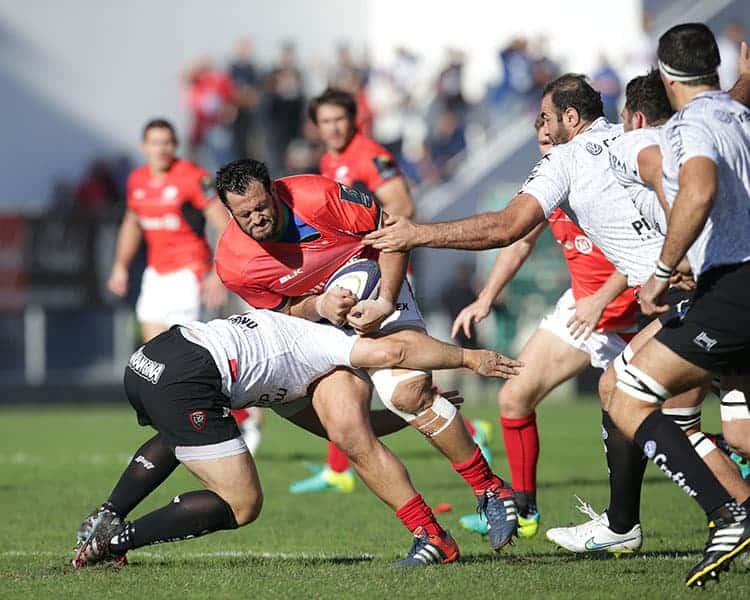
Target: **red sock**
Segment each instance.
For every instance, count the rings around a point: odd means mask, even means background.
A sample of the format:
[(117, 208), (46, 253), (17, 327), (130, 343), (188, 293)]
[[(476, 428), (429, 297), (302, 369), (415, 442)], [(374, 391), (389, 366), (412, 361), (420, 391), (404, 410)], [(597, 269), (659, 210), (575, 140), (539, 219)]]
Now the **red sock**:
[(510, 466), (512, 485), (514, 490), (522, 492), (536, 492), (536, 470), (539, 454), (539, 440), (535, 412), (525, 418), (515, 419), (500, 417), (500, 421), (503, 431), (506, 452)]
[(467, 462), (451, 465), (459, 475), (461, 475), (472, 488), (476, 495), (482, 495), (485, 490), (497, 484), (502, 485), (502, 480), (492, 472), (490, 467), (480, 450), (478, 446), (475, 446), (474, 452)]
[(473, 438), (476, 432), (476, 429), (473, 424), (468, 418), (464, 417), (464, 423), (467, 430), (470, 436)]
[(349, 462), (348, 458), (334, 443), (329, 441), (328, 444), (327, 466), (333, 471), (339, 473), (345, 472), (349, 467)]
[(401, 507), (397, 510), (395, 514), (412, 533), (417, 529), (421, 527), (430, 535), (443, 535), (445, 532), (437, 522), (430, 507), (424, 501), (421, 495), (417, 494), (409, 500)]
[(244, 408), (239, 409), (232, 409), (231, 411), (232, 415), (237, 423), (239, 425), (250, 417), (250, 412)]

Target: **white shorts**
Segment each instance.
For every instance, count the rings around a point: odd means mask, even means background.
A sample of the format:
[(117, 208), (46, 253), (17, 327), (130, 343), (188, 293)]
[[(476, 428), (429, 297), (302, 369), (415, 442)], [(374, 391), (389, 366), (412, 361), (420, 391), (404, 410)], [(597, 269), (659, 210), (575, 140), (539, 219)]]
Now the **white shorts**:
[(545, 316), (538, 327), (551, 332), (571, 346), (589, 354), (591, 366), (604, 370), (615, 357), (623, 351), (627, 343), (618, 333), (610, 332), (600, 332), (594, 331), (586, 340), (573, 338), (568, 329), (567, 323), (575, 311), (572, 307), (575, 302), (572, 290), (568, 289), (559, 299), (553, 312)]
[(160, 323), (170, 326), (177, 323), (183, 323), (198, 320), (200, 316), (201, 296), (201, 286), (195, 272), (189, 269), (184, 269), (164, 274), (160, 274), (151, 267), (147, 267), (143, 274), (140, 293), (136, 306), (136, 314), (139, 321), (149, 323)]

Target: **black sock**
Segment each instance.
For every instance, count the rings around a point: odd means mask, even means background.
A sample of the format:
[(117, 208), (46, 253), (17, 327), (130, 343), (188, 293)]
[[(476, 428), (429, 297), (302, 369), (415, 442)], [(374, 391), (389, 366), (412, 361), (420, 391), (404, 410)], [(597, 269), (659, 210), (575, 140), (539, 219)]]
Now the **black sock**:
[(708, 517), (732, 500), (730, 496), (696, 452), (683, 432), (671, 419), (657, 409), (643, 421), (635, 434), (635, 441), (648, 457), (674, 482), (700, 504)]
[(528, 515), (537, 511), (536, 500), (536, 492), (514, 491), (513, 493), (517, 508), (519, 514), (524, 517), (528, 517)]
[(110, 544), (111, 551), (116, 554), (123, 553), (128, 550), (156, 543), (178, 541), (197, 537), (220, 530), (233, 529), (238, 527), (231, 507), (217, 494), (208, 490), (202, 490), (185, 493), (175, 497), (171, 503), (130, 523), (126, 523), (123, 529), (113, 539)]
[(640, 501), (643, 478), (647, 462), (642, 450), (634, 443), (626, 438), (613, 422), (607, 411), (602, 410), (603, 441), (609, 473), (610, 497), (609, 506), (606, 512), (609, 522), (610, 529), (616, 533), (624, 534), (631, 530), (640, 520)]
[(135, 507), (164, 481), (175, 470), (179, 463), (174, 454), (174, 449), (169, 445), (161, 434), (157, 434), (146, 442), (135, 452), (131, 461), (115, 486), (105, 506), (120, 517), (125, 518)]

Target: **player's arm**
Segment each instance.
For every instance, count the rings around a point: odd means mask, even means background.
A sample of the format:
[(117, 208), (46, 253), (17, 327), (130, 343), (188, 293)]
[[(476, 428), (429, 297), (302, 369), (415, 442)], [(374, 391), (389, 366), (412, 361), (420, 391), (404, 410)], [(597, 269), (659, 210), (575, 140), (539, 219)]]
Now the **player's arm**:
[(655, 191), (660, 205), (664, 211), (665, 215), (669, 218), (670, 208), (667, 202), (663, 187), (662, 170), (662, 156), (660, 147), (657, 145), (652, 145), (644, 148), (638, 153), (637, 160), (638, 168), (641, 179), (652, 189)]
[(386, 181), (375, 190), (376, 195), (380, 202), (384, 211), (389, 214), (393, 215), (402, 216), (411, 219), (414, 215), (414, 208), (412, 199), (406, 182), (402, 176), (397, 176)]
[(642, 288), (639, 295), (642, 312), (648, 316), (665, 312), (669, 307), (661, 303), (661, 297), (668, 287), (670, 277), (704, 227), (713, 204), (717, 183), (717, 170), (716, 161), (706, 156), (696, 155), (683, 162), (679, 172), (679, 189), (669, 217), (667, 232), (660, 258), (656, 271)]
[(518, 374), (523, 363), (488, 350), (471, 350), (443, 343), (425, 334), (421, 334), (393, 340), (387, 336), (376, 338), (359, 338), (353, 346), (350, 357), (352, 367), (369, 368), (398, 368), (429, 371), (442, 369), (467, 368), (481, 375), (507, 379)]
[(107, 284), (110, 291), (119, 296), (124, 296), (128, 289), (129, 268), (139, 248), (142, 237), (142, 230), (136, 213), (128, 209), (126, 211), (118, 232), (115, 258), (110, 276)]
[(364, 242), (384, 252), (402, 252), (417, 247), (449, 248), (468, 250), (481, 250), (508, 246), (526, 235), (545, 218), (544, 210), (534, 196), (526, 193), (519, 193), (511, 201), (505, 209), (496, 212), (484, 213), (460, 220), (440, 223), (424, 224), (416, 224), (402, 217), (389, 217), (386, 221), (386, 228), (367, 234)]
[(490, 311), (492, 305), (499, 294), (512, 279), (530, 255), (539, 237), (547, 225), (546, 220), (536, 226), (525, 236), (499, 252), (487, 281), (474, 302), (463, 308), (455, 320), (452, 327), (451, 336), (455, 337), (462, 328), (467, 338), (471, 338), (471, 324), (480, 322), (486, 318)]
[(567, 323), (570, 332), (574, 339), (581, 337), (587, 339), (595, 329), (606, 307), (629, 287), (626, 276), (615, 270), (596, 292), (591, 295), (578, 299), (572, 307), (576, 310)]
[(277, 310), (286, 314), (315, 322), (325, 319), (335, 325), (340, 326), (347, 322), (347, 316), (358, 301), (355, 295), (349, 290), (337, 286), (333, 286), (322, 294), (312, 295), (299, 298), (288, 298)]
[(746, 41), (742, 41), (740, 47), (740, 51), (738, 67), (739, 77), (735, 84), (729, 92), (733, 99), (747, 106), (750, 106), (750, 49)]

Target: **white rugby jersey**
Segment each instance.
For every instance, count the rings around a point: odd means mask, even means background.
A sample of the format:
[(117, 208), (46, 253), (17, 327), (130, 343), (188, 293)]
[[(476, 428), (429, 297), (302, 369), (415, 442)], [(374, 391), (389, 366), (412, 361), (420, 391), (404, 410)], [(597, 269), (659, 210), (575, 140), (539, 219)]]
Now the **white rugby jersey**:
[(179, 326), (186, 339), (208, 349), (221, 375), (223, 392), (229, 397), (233, 408), (252, 406), (275, 406), (304, 397), (312, 383), (338, 366), (349, 366), (352, 347), (358, 338), (330, 325), (319, 324), (267, 310), (252, 310), (246, 313), (205, 323), (193, 322)]
[(621, 273), (627, 276), (630, 286), (643, 284), (653, 272), (660, 253), (663, 237), (636, 209), (628, 193), (618, 182), (610, 166), (607, 148), (623, 131), (621, 126), (612, 125), (600, 117), (585, 131), (577, 135), (569, 143), (557, 145), (537, 163), (520, 191), (535, 197), (542, 207), (547, 218), (558, 205), (570, 216)]
[(609, 146), (610, 160), (610, 165), (618, 181), (628, 192), (634, 205), (641, 215), (647, 219), (650, 225), (659, 231), (662, 235), (666, 235), (667, 225), (667, 217), (658, 199), (656, 192), (645, 183), (640, 175), (638, 163), (638, 156), (644, 148), (654, 145), (659, 145), (661, 127), (649, 127), (626, 132), (618, 138)]
[(669, 120), (662, 130), (661, 143), (665, 195), (671, 207), (674, 203), (679, 185), (679, 168), (692, 157), (707, 157), (717, 165), (717, 187), (706, 224), (686, 255), (696, 276), (712, 268), (723, 265), (742, 263), (750, 261), (750, 110), (730, 97), (727, 93), (716, 90), (699, 94)]

